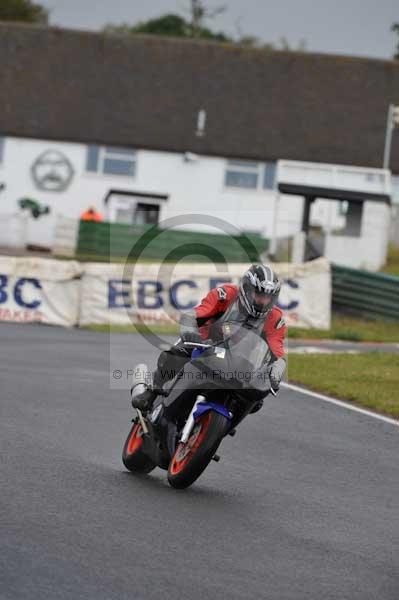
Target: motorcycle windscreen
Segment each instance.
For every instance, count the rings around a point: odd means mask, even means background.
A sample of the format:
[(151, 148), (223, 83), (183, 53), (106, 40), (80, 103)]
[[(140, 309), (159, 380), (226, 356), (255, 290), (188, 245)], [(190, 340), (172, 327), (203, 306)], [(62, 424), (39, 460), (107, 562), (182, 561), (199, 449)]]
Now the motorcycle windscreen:
[(209, 389), (216, 387), (240, 391), (250, 388), (265, 392), (269, 387), (268, 371), (267, 367), (269, 363), (271, 355), (268, 345), (258, 332), (241, 324), (233, 323), (238, 327), (233, 327), (231, 322), (223, 326), (224, 338), (220, 340), (212, 350), (205, 351), (194, 363), (201, 371), (205, 377), (204, 384)]
[(255, 371), (262, 367), (265, 363), (269, 362), (271, 355), (268, 345), (264, 339), (256, 330), (247, 327), (241, 323), (230, 323), (223, 324), (224, 343), (235, 363), (245, 363), (247, 367)]

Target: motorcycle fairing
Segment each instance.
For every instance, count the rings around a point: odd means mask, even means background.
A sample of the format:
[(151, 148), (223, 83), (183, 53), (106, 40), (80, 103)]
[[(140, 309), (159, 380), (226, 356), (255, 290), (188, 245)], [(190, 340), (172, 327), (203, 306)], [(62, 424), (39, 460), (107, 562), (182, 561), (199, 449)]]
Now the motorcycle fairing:
[(201, 416), (207, 412), (211, 411), (211, 410), (220, 414), (225, 417), (231, 422), (232, 416), (229, 410), (225, 407), (216, 403), (212, 402), (202, 402), (198, 404), (198, 405), (196, 410), (193, 415), (194, 420), (198, 420)]

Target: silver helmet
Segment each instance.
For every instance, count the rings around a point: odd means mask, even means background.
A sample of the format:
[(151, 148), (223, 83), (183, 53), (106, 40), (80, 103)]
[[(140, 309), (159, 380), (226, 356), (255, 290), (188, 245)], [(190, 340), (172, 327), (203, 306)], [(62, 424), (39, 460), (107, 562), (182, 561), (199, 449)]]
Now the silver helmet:
[(260, 264), (254, 264), (246, 271), (240, 281), (238, 295), (242, 310), (252, 317), (257, 318), (264, 317), (269, 313), (273, 306), (277, 303), (281, 287), (281, 283), (275, 272), (268, 266)]

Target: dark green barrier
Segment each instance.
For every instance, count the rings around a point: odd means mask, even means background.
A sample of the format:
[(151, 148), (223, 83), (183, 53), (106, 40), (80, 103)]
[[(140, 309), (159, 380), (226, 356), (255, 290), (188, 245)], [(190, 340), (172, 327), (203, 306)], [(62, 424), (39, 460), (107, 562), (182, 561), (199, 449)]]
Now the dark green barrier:
[(380, 318), (388, 320), (399, 320), (399, 277), (390, 276), (378, 273), (371, 273), (366, 271), (332, 265), (332, 300), (334, 308), (369, 318)]
[(176, 261), (184, 259), (188, 261), (197, 262), (211, 260), (215, 262), (241, 262), (245, 263), (258, 260), (260, 254), (268, 249), (268, 241), (259, 235), (251, 233), (239, 236), (232, 236), (191, 231), (165, 230), (159, 229), (152, 226), (144, 226), (104, 223), (85, 222), (81, 221), (79, 231), (77, 251), (77, 258), (99, 260), (127, 259), (132, 260), (142, 259), (158, 261)]

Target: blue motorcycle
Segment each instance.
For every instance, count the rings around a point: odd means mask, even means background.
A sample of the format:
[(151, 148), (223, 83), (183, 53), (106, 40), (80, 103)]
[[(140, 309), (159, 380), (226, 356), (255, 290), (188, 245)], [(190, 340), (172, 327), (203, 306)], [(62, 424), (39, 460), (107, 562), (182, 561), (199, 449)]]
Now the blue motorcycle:
[[(264, 397), (271, 391), (269, 376), (271, 354), (266, 341), (250, 328), (245, 327), (242, 323), (227, 322), (222, 325), (221, 338), (215, 343), (198, 344), (187, 341), (186, 345), (193, 348), (191, 359), (162, 392), (154, 404), (151, 413), (145, 414), (138, 410), (123, 449), (122, 459), (126, 468), (135, 473), (148, 473), (157, 467), (167, 470), (168, 483), (175, 488), (187, 488), (200, 476), (212, 459), (218, 461), (217, 451), (224, 437), (235, 434), (237, 426), (246, 416), (261, 406)], [(149, 375), (147, 365), (138, 365), (135, 370), (134, 385), (143, 386)]]

